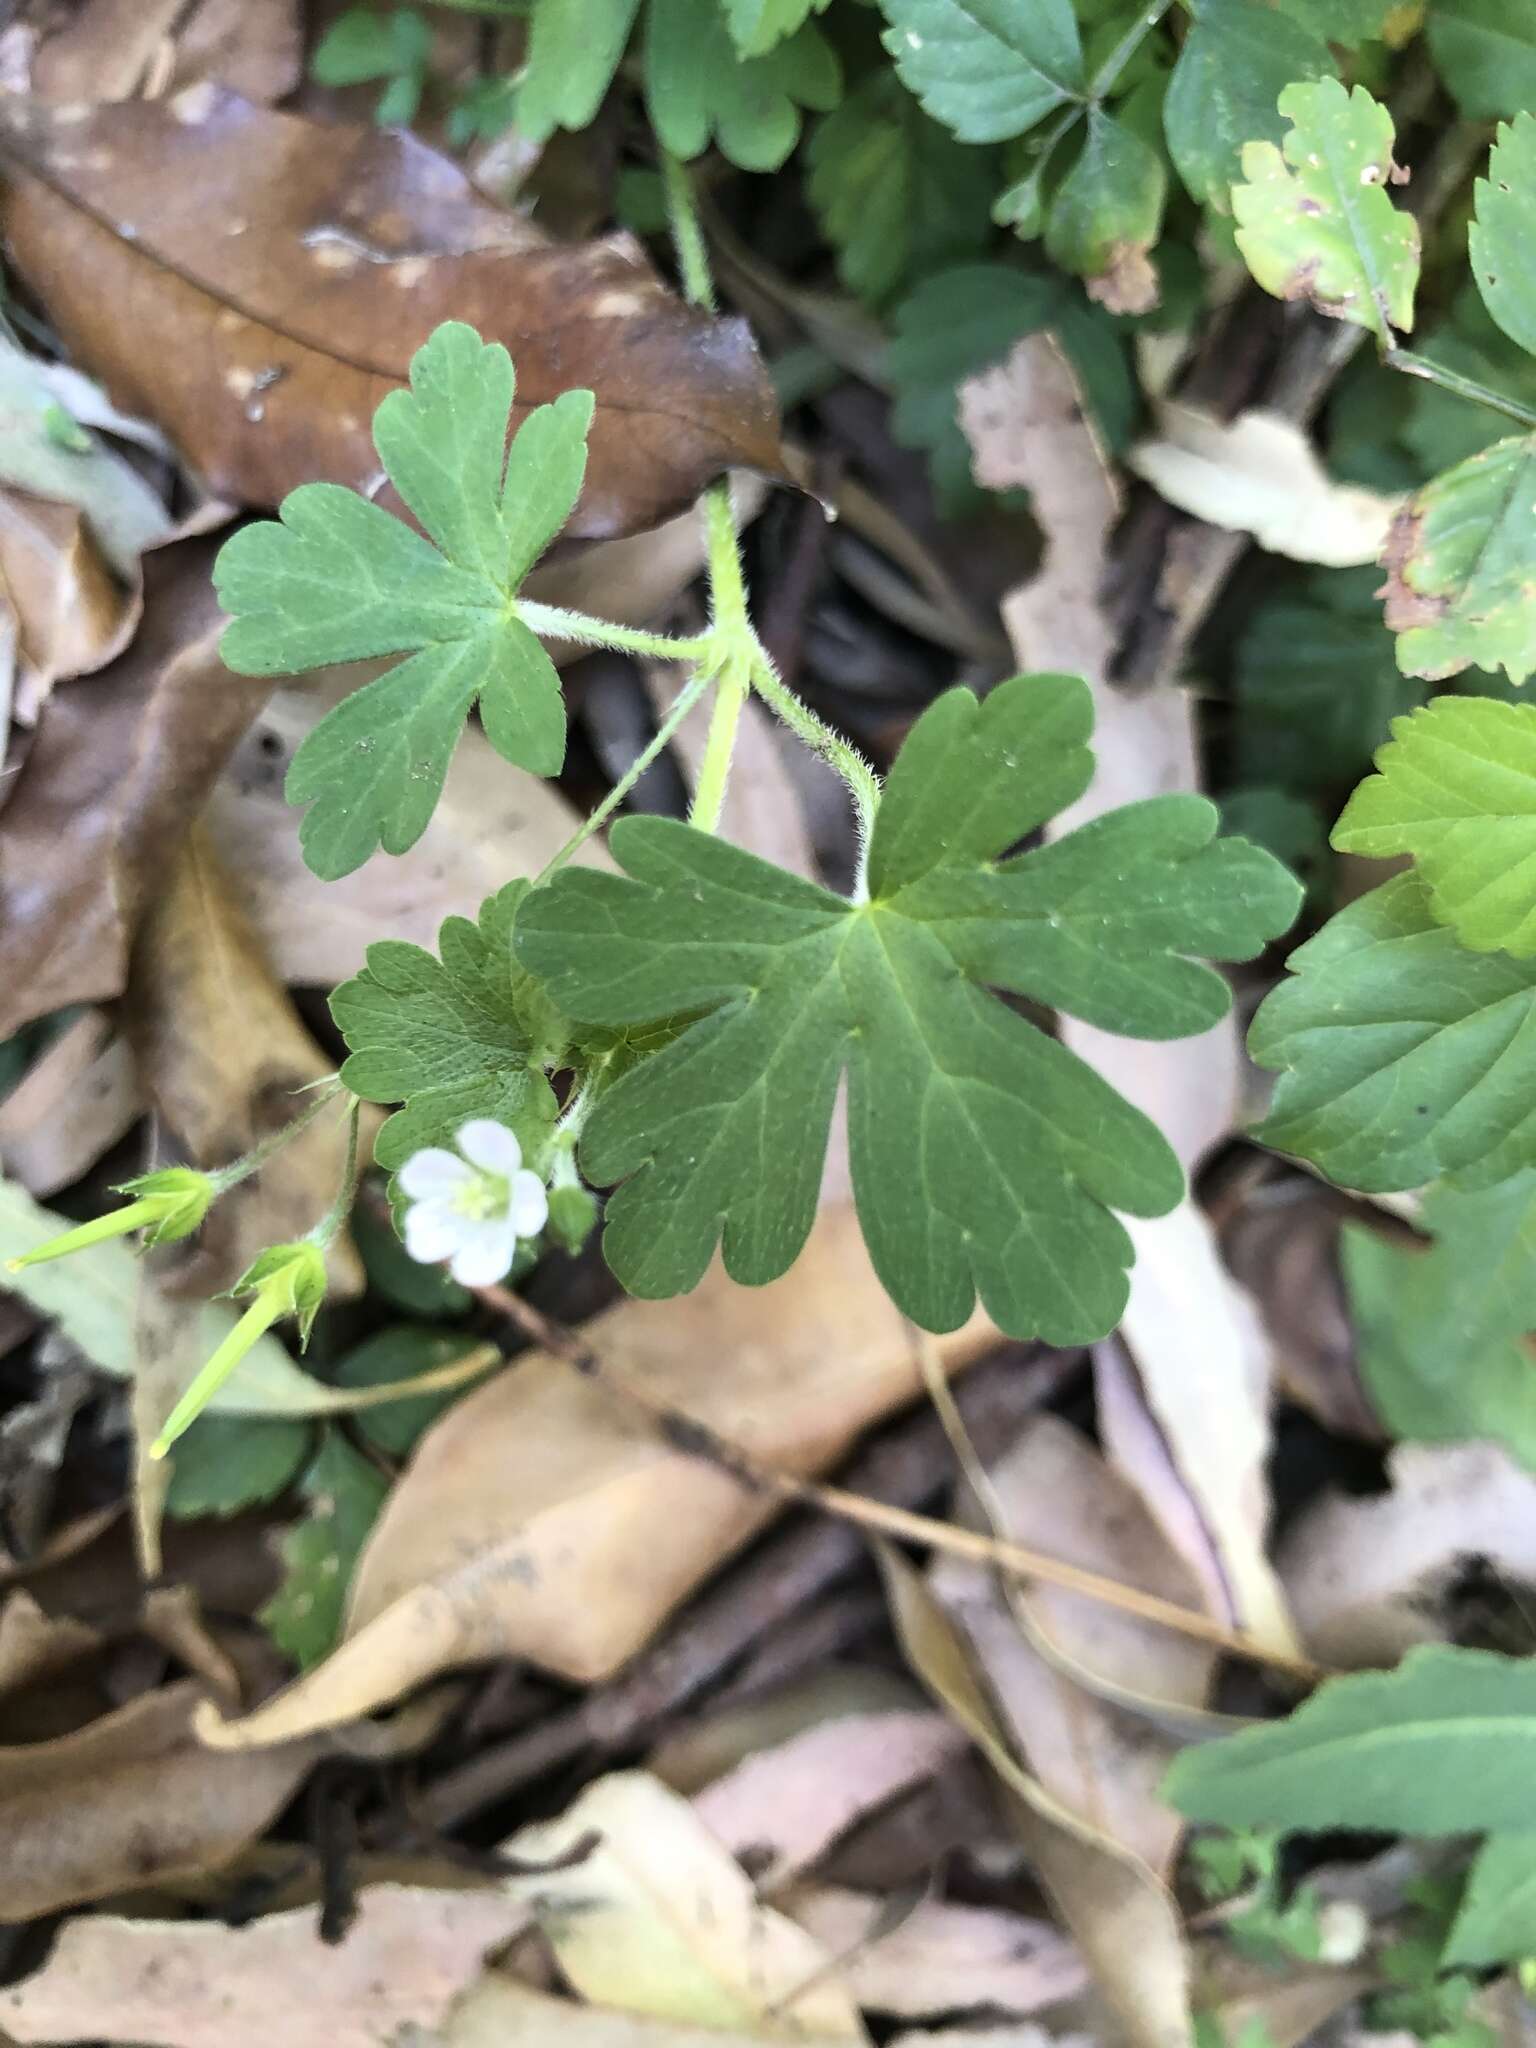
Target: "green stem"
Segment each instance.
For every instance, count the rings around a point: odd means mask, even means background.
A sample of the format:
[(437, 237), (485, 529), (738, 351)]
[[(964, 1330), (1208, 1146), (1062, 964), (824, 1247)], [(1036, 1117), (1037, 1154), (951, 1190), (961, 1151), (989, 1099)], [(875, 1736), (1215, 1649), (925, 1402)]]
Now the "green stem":
[(855, 807), (861, 844), (867, 844), (880, 798), (880, 783), (871, 766), (858, 751), (822, 721), (779, 677), (768, 655), (759, 647), (751, 672), (752, 684), (781, 721), (838, 772), (850, 791)]
[(676, 660), (697, 659), (708, 650), (708, 635), (683, 638), (632, 628), (565, 609), (517, 599), (516, 615), (536, 634), (586, 645)]
[(685, 296), (690, 303), (710, 311), (717, 309), (714, 284), (701, 220), (688, 167), (669, 151), (661, 150), (662, 174), (670, 228)]
[(307, 1235), (307, 1241), (322, 1251), (326, 1251), (335, 1240), (350, 1214), (356, 1198), (358, 1179), (359, 1130), (361, 1099), (354, 1096), (349, 1117), (348, 1151), (341, 1185), (331, 1207)]
[(1171, 8), (1172, 0), (1149, 0), (1147, 4), (1103, 62), (1089, 86), (1089, 96), (1095, 102), (1102, 100), (1113, 88), (1147, 36), (1156, 28)]
[(223, 1168), (208, 1171), (207, 1178), (213, 1185), (217, 1195), (221, 1195), (259, 1170), (276, 1154), (306, 1130), (343, 1089), (339, 1076), (333, 1075), (313, 1085), (317, 1091), (314, 1099), (300, 1114), (261, 1141), (248, 1153)]
[(718, 826), (741, 712), (748, 694), (747, 676), (735, 662), (720, 673), (711, 722), (689, 812), (689, 823), (700, 830), (713, 833)]
[(1385, 351), (1383, 359), (1388, 365), (1492, 411), (1528, 429), (1536, 428), (1536, 412), (1513, 399), (1480, 384), (1428, 358), (1394, 346)]
[(610, 792), (559, 851), (549, 860), (531, 885), (537, 887), (562, 867), (587, 840), (603, 826), (649, 767), (669, 743), (684, 719), (699, 700), (713, 678), (709, 668), (701, 668), (694, 673), (683, 686), (651, 739)]
[(242, 1316), (228, 1333), (171, 1410), (150, 1449), (151, 1459), (163, 1459), (174, 1443), (196, 1419), (258, 1340), (285, 1312), (275, 1291), (260, 1291)]

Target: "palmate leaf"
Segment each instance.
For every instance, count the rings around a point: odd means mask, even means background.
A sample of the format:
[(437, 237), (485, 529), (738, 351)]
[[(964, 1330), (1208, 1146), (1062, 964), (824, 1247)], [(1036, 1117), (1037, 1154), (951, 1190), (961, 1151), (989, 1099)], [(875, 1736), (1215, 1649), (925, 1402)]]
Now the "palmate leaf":
[(294, 756), (285, 788), (290, 801), (312, 803), (301, 830), (307, 864), (326, 880), (352, 872), (380, 846), (399, 854), (415, 843), (430, 820), (466, 716), (478, 699), (487, 736), (506, 759), (544, 776), (557, 772), (564, 756), (565, 717), (557, 672), (535, 636), (517, 616), (514, 594), (532, 564), (568, 518), (583, 481), (593, 394), (574, 390), (531, 412), (506, 450), (515, 377), (508, 352), (460, 323), (445, 323), (412, 358), (410, 388), (386, 396), (375, 415), (374, 440), (385, 471), (428, 539), (354, 491), (328, 483), (305, 484), (284, 499), (280, 519), (245, 526), (220, 552), (214, 575), (220, 601), (235, 619), (220, 643), (224, 661), (239, 674), (293, 674), (328, 664), (399, 654), (410, 657), (345, 699), (314, 728)]
[(1484, 1830), (1536, 1831), (1536, 1660), (1510, 1658), (1483, 1651), (1435, 1645), (1414, 1650), (1394, 1672), (1352, 1675), (1332, 1680), (1287, 1719), (1185, 1750), (1168, 1773), (1167, 1796), (1189, 1817), (1234, 1827), (1353, 1828), (1435, 1835)]
[(1025, 133), (1053, 110), (1086, 93), (1083, 51), (1072, 0), (879, 0), (890, 25), (883, 38), (903, 82), (930, 113), (966, 142), (1000, 141)]
[(1475, 218), (1469, 227), (1469, 258), (1484, 303), (1501, 330), (1529, 354), (1536, 355), (1536, 273), (1531, 254), (1536, 234), (1536, 116), (1522, 111), (1511, 125), (1500, 128), (1489, 162), (1488, 175), (1475, 183)]
[(1411, 329), (1419, 262), (1418, 226), (1394, 206), (1388, 192), (1394, 176), (1392, 118), (1360, 85), (1349, 91), (1335, 78), (1289, 85), (1279, 99), (1279, 112), (1293, 124), (1282, 149), (1263, 139), (1246, 143), (1241, 155), (1244, 182), (1231, 189), (1237, 244), (1259, 285), (1282, 299), (1305, 298), (1326, 314), (1370, 329), (1389, 346), (1393, 328)]
[(699, 156), (714, 139), (727, 157), (743, 169), (762, 172), (778, 169), (799, 140), (802, 107), (823, 113), (836, 104), (841, 93), (841, 70), (835, 51), (815, 24), (807, 20), (794, 34), (747, 59), (739, 53), (726, 19), (716, 4), (701, 6), (698, 0), (649, 0), (645, 44), (646, 102), (652, 126), (663, 145), (684, 160)]
[(1425, 484), (1396, 515), (1383, 558), (1387, 571), (1385, 618), (1398, 637), (1396, 658), (1405, 674), (1444, 679), (1474, 665), (1492, 671), (1503, 669), (1512, 683), (1521, 684), (1536, 670), (1536, 592), (1529, 570), (1536, 553), (1536, 436), (1514, 436), (1496, 442)]
[(701, 1011), (664, 1050), (632, 1069), (597, 1101), (581, 1145), (588, 1178), (620, 1187), (609, 1203), (605, 1253), (624, 1286), (643, 1296), (673, 1295), (697, 1284), (723, 1234), (726, 1269), (741, 1282), (764, 1283), (788, 1269), (811, 1228), (838, 1079), (847, 1071), (852, 1172), (860, 1219), (877, 1272), (901, 1308), (929, 1329), (957, 1327), (980, 1297), (1003, 1329), (1067, 1344), (1105, 1333), (1123, 1309), (1130, 1242), (1111, 1210), (1160, 1215), (1178, 1200), (1183, 1177), (1162, 1135), (1093, 1071), (988, 991), (1006, 989), (1132, 1035), (1167, 1038), (1206, 1029), (1228, 1006), (1225, 981), (1187, 955), (1248, 958), (1293, 917), (1300, 891), (1275, 860), (1241, 841), (1215, 841), (1215, 810), (1200, 797), (1171, 797), (1125, 807), (1042, 849), (998, 858), (1087, 786), (1092, 699), (1077, 678), (1033, 675), (1002, 684), (980, 706), (967, 690), (948, 692), (917, 723), (893, 767), (870, 846), (869, 901), (855, 904), (684, 825), (649, 817), (623, 820), (611, 841), (624, 875), (567, 871), (529, 897), (517, 920), (517, 957), (570, 1016), (608, 1027)]
[(1523, 958), (1536, 953), (1536, 706), (1480, 697), (1444, 697), (1392, 724), (1392, 738), (1376, 755), (1377, 772), (1359, 785), (1335, 827), (1331, 841), (1338, 850), (1376, 859), (1411, 854), (1430, 893), (1430, 911), (1475, 951), (1502, 950)]
[(533, 142), (543, 142), (558, 128), (581, 130), (590, 125), (611, 85), (629, 40), (641, 0), (532, 0), (526, 60), (517, 86), (516, 111), (518, 127)]
[(450, 1144), (460, 1125), (474, 1117), (489, 1117), (514, 1129), (530, 1157), (537, 1151), (555, 1114), (555, 1102), (541, 1065), (561, 1049), (548, 1041), (548, 1006), (516, 970), (511, 944), (513, 922), (528, 885), (519, 879), (482, 904), (477, 923), (455, 916), (441, 925), (438, 956), (405, 941), (380, 941), (369, 947), (365, 969), (337, 988), (331, 999), (332, 1015), (350, 1050), (341, 1072), (345, 1085), (366, 1101), (404, 1105), (384, 1123), (374, 1147), (377, 1163), (393, 1172), (418, 1148)]
[(1288, 84), (1331, 76), (1336, 68), (1326, 37), (1262, 0), (1196, 0), (1193, 20), (1170, 79), (1164, 103), (1164, 127), (1170, 154), (1191, 195), (1224, 213), (1229, 210), (1229, 188), (1240, 175), (1242, 147), (1255, 140), (1280, 144), (1288, 126), (1277, 106)]
[(719, 0), (738, 51), (744, 59), (761, 55), (800, 28), (813, 11), (824, 11), (830, 0)]
[(1536, 1162), (1536, 962), (1469, 950), (1433, 916), (1424, 879), (1408, 872), (1341, 911), (1288, 961), (1292, 974), (1260, 1007), (1250, 1032), (1249, 1047), (1259, 1064), (1282, 1071), (1269, 1116), (1259, 1133), (1265, 1142), (1313, 1161), (1336, 1182), (1368, 1192), (1400, 1191), (1447, 1176), (1466, 1186), (1488, 1186)]

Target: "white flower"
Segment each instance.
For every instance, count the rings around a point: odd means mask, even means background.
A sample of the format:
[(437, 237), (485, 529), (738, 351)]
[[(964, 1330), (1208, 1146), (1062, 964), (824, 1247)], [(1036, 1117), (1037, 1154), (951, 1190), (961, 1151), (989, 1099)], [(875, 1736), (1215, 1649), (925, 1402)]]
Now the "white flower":
[(470, 1288), (499, 1282), (512, 1267), (518, 1240), (532, 1238), (543, 1228), (548, 1216), (548, 1196), (541, 1177), (523, 1168), (520, 1144), (511, 1130), (488, 1118), (465, 1122), (456, 1135), (460, 1155), (439, 1147), (422, 1149), (410, 1157), (399, 1171), (398, 1183), (410, 1201), (404, 1220), (404, 1240), (409, 1256), (424, 1264), (447, 1261), (453, 1278)]

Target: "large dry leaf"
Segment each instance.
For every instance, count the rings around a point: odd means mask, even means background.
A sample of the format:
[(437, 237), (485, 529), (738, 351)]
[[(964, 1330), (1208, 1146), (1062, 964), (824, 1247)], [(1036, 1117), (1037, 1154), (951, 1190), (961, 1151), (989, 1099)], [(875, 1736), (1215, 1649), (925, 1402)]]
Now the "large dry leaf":
[(893, 1927), (882, 1928), (888, 1899), (821, 1885), (794, 1889), (782, 1902), (783, 1910), (834, 1956), (843, 1957), (843, 1980), (863, 2010), (901, 2019), (921, 2019), (970, 2009), (1027, 2016), (1080, 1994), (1087, 1981), (1077, 1948), (1049, 1923), (1004, 1910), (923, 1900)]
[[(1016, 1753), (1055, 1802), (1154, 1872), (1167, 1875), (1183, 1828), (1179, 1817), (1160, 1797), (1161, 1781), (1176, 1749), (1155, 1724), (1202, 1710), (1216, 1659), (1209, 1647), (1057, 1587), (1031, 1585), (1011, 1604), (991, 1573), (947, 1558), (934, 1567), (930, 1584), (970, 1643)], [(1042, 1415), (987, 1469), (992, 1512), (1007, 1537), (1179, 1604), (1194, 1606), (1192, 1576), (1161, 1534), (1135, 1491), (1070, 1424)]]
[(1301, 1514), (1280, 1550), (1280, 1566), (1307, 1646), (1322, 1662), (1343, 1668), (1391, 1665), (1416, 1643), (1445, 1639), (1450, 1630), (1452, 1595), (1474, 1559), (1517, 1588), (1536, 1588), (1536, 1478), (1496, 1444), (1403, 1445), (1390, 1456), (1391, 1492), (1363, 1499), (1328, 1494)]
[(569, 1984), (590, 2003), (691, 2025), (756, 2031), (773, 2041), (815, 2038), (866, 2041), (857, 2008), (821, 1946), (792, 1921), (758, 1902), (753, 1884), (687, 1802), (644, 1772), (622, 1772), (595, 1781), (559, 1819), (526, 1827), (505, 1846), (513, 1856), (554, 1867), (535, 1877), (509, 1880), (508, 1890), (528, 1902)]
[(199, 542), (151, 555), (146, 566), (146, 612), (138, 636), (119, 659), (82, 688), (59, 691), (50, 699), (0, 818), (0, 1038), (27, 1021), (71, 1004), (114, 997), (123, 989), (131, 944), (146, 903), (230, 750), (266, 694), (267, 686), (231, 676), (217, 657), (217, 640), (222, 623), (208, 579), (212, 548)]
[(0, 1864), (0, 1920), (23, 1921), (67, 1906), (219, 1867), (266, 1831), (321, 1753), (318, 1742), (299, 1742), (249, 1758), (222, 1757), (197, 1742), (191, 1721), (202, 1687), (189, 1679), (147, 1694), (71, 1736), (0, 1751), (0, 1837), (6, 1845)]
[[(312, 1038), (231, 897), (205, 828), (194, 827), (161, 882), (136, 939), (123, 1008), (124, 1028), (136, 1056), (142, 1086), (183, 1157), (196, 1166), (217, 1169), (243, 1156), (306, 1110), (305, 1089), (334, 1072), (335, 1062)], [(229, 1288), (263, 1247), (299, 1239), (322, 1219), (342, 1185), (347, 1155), (347, 1122), (338, 1111), (323, 1111), (307, 1129), (216, 1205), (179, 1277), (183, 1290), (203, 1295)], [(342, 1296), (362, 1290), (362, 1267), (344, 1232), (327, 1260), (332, 1285)]]
[[(416, 2037), (408, 2048), (762, 2048), (766, 2037), (760, 2032), (687, 2026), (623, 2012), (580, 2006), (543, 1995), (502, 1974), (490, 1973), (461, 2000), (440, 2032)], [(802, 2036), (798, 2048), (847, 2048), (845, 2035), (814, 2040)]]
[[(292, 754), (341, 691), (336, 679), (316, 687), (278, 689), (240, 742), (210, 798), (204, 820), (222, 861), (229, 892), (249, 920), (282, 982), (328, 988), (363, 968), (367, 946), (380, 939), (399, 939), (436, 951), (440, 924), (450, 915), (475, 917), (483, 900), (512, 876), (537, 874), (574, 833), (581, 819), (556, 785), (506, 763), (476, 725), (467, 729), (455, 751), (439, 803), (422, 838), (402, 856), (380, 852), (340, 881), (319, 881), (303, 863), (295, 811), (282, 798), (284, 776)], [(609, 865), (601, 839), (589, 839), (574, 857), (578, 864)]]
[(45, 38), (31, 58), (29, 88), (42, 99), (65, 103), (125, 99), (139, 92), (158, 97), (209, 77), (253, 100), (271, 101), (285, 95), (300, 81), (303, 46), (296, 0), (191, 0), (91, 0), (87, 0), (68, 23)]
[(976, 481), (989, 490), (1027, 489), (1044, 536), (1044, 556), (1038, 572), (1003, 601), (1004, 620), (1021, 665), (1030, 670), (1058, 670), (1093, 678), (1105, 675), (1113, 649), (1113, 632), (1098, 600), (1105, 572), (1108, 537), (1120, 511), (1120, 491), (1088, 416), (1076, 375), (1052, 335), (1040, 333), (1024, 337), (1003, 364), (960, 385), (958, 419), (971, 445)]
[(94, 1163), (130, 1130), (144, 1110), (144, 1099), (129, 1049), (101, 1008), (83, 1008), (29, 1068), (23, 1079), (0, 1102), (0, 1170), (37, 1197), (46, 1197), (79, 1181)]
[[(776, 1508), (703, 1459), (686, 1454), (561, 1360), (536, 1353), (461, 1401), (428, 1433), (385, 1506), (356, 1568), (345, 1640), (326, 1662), (243, 1722), (207, 1726), (209, 1741), (254, 1745), (361, 1716), (447, 1667), (486, 1658), (523, 1657), (580, 1682), (600, 1682), (619, 1668), (714, 1567), (767, 1521)], [(716, 1264), (692, 1295), (669, 1302), (625, 1301), (594, 1320), (585, 1334), (612, 1371), (738, 1443), (757, 1458), (801, 1474), (833, 1465), (859, 1432), (914, 1396), (921, 1385), (909, 1330), (875, 1277), (851, 1208), (825, 1209), (793, 1271), (762, 1289), (738, 1286)], [(947, 1359), (956, 1365), (982, 1351), (994, 1333), (980, 1316), (943, 1341)]]
[(1376, 564), (1386, 543), (1388, 530), (1402, 499), (1330, 479), (1302, 427), (1278, 414), (1254, 410), (1225, 422), (1188, 404), (1168, 402), (1159, 408), (1159, 433), (1131, 448), (1126, 462), (1168, 502), (1214, 526), (1250, 534), (1265, 550), (1307, 562), (1336, 566)]
[(509, 346), (518, 369), (520, 411), (581, 384), (598, 399), (585, 490), (568, 532), (585, 538), (638, 530), (677, 510), (729, 464), (779, 471), (776, 411), (768, 379), (743, 322), (718, 320), (668, 294), (631, 237), (556, 247), (526, 220), (488, 204), (453, 165), (404, 132), (321, 125), (198, 84), (167, 102), (56, 109), (23, 101), (0, 113), (0, 146), (10, 166), (0, 216), (15, 261), (71, 350), (124, 402), (155, 417), (216, 492), (266, 506), (316, 475), (373, 493), (382, 481), (369, 427), (377, 402), (405, 376), (410, 355), (440, 320), (457, 317)]
[(1190, 1970), (1178, 1909), (1169, 1892), (1143, 1861), (1068, 1811), (1022, 1766), (980, 1676), (967, 1643), (920, 1574), (894, 1550), (883, 1546), (879, 1552), (899, 1641), (913, 1670), (971, 1737), (998, 1777), (1015, 1829), (1081, 1952), (1087, 1967), (1117, 2015), (1130, 2048), (1189, 2048), (1194, 2026), (1190, 2007)]
[(356, 1916), (340, 1944), (322, 1942), (314, 1908), (278, 1913), (246, 1926), (82, 1916), (67, 1923), (41, 1970), (0, 1992), (0, 2024), (17, 2042), (71, 2042), (86, 2038), (129, 2040), (155, 2048), (368, 2048), (396, 2048), (411, 2027), (438, 2027), (459, 1994), (481, 1976), (487, 1955), (514, 1934), (525, 1918), (522, 1908), (497, 1890), (447, 1890), (384, 1883), (362, 1891)]

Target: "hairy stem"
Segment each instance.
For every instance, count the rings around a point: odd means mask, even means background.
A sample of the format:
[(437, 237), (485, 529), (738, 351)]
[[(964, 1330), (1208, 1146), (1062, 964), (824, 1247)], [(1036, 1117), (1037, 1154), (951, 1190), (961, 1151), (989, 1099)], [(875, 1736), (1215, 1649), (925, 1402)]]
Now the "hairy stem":
[(661, 150), (660, 155), (669, 226), (677, 258), (680, 279), (688, 302), (712, 312), (716, 307), (715, 289), (702, 223), (688, 167), (669, 151)]
[(708, 651), (708, 636), (678, 637), (625, 626), (565, 609), (521, 599), (517, 600), (517, 616), (537, 635), (589, 646), (677, 660), (695, 659)]
[(781, 679), (766, 652), (759, 645), (752, 664), (751, 675), (752, 684), (777, 716), (809, 747), (833, 767), (848, 787), (855, 807), (861, 845), (866, 847), (880, 799), (880, 781), (865, 758), (812, 711)]
[(719, 822), (742, 709), (749, 691), (746, 674), (739, 662), (731, 662), (719, 675), (713, 713), (689, 813), (689, 823), (706, 832), (715, 832)]
[(1385, 352), (1383, 359), (1390, 366), (1484, 407), (1527, 429), (1536, 428), (1536, 412), (1518, 402), (1426, 357), (1394, 346)]
[(604, 826), (638, 781), (669, 743), (684, 719), (702, 695), (711, 680), (709, 668), (699, 668), (686, 682), (651, 739), (609, 793), (571, 837), (546, 864), (535, 879), (533, 886), (538, 886), (564, 865), (585, 842)]

